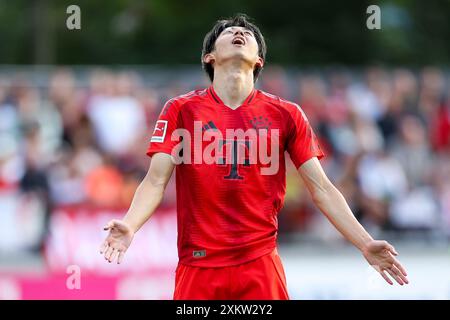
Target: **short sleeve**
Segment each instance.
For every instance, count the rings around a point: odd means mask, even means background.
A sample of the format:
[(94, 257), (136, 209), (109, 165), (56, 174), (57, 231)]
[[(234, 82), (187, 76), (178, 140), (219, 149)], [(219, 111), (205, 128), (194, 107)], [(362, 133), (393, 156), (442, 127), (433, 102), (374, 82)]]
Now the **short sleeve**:
[(289, 118), (287, 121), (288, 128), (286, 150), (289, 154), (293, 162), (297, 169), (306, 161), (314, 157), (321, 159), (324, 155), (321, 149), (316, 136), (303, 110), (296, 104), (294, 108), (289, 108)]
[(161, 152), (171, 154), (173, 147), (178, 144), (178, 140), (174, 140), (171, 138), (174, 130), (180, 127), (180, 116), (179, 107), (177, 102), (173, 100), (169, 100), (164, 106), (160, 114), (158, 119), (155, 124), (154, 128), (147, 151), (147, 155), (151, 157), (156, 153)]

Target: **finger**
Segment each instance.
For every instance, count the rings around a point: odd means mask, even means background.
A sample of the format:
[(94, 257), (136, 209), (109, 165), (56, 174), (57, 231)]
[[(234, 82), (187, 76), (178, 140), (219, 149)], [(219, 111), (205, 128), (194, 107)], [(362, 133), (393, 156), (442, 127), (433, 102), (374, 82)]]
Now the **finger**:
[(392, 245), (391, 247), (390, 245), (389, 250), (394, 256), (398, 256), (398, 253)]
[(106, 241), (104, 241), (100, 248), (100, 254), (103, 254), (106, 250), (108, 247), (108, 242)]
[(111, 254), (109, 260), (108, 258), (109, 263), (113, 262), (117, 256), (118, 252), (118, 250), (117, 249), (113, 249), (113, 252)]
[(400, 262), (395, 259), (393, 264), (399, 269), (404, 276), (407, 276), (407, 273), (403, 266), (400, 263)]
[(407, 284), (409, 283), (408, 279), (404, 276), (400, 270), (394, 265), (394, 267), (393, 265), (391, 269), (396, 275), (397, 273), (397, 276), (401, 278), (404, 283)]
[(124, 251), (119, 251), (117, 262), (118, 264), (122, 264), (121, 263), (123, 260), (125, 253)]
[(110, 245), (105, 253), (105, 255), (104, 255), (106, 260), (110, 260), (109, 259), (114, 250)]
[(383, 277), (385, 281), (389, 283), (391, 285), (393, 285), (393, 283), (391, 279), (386, 275), (384, 271), (381, 271), (379, 272), (382, 277)]
[(104, 230), (107, 230), (117, 227), (118, 224), (120, 224), (120, 220), (114, 219), (112, 220), (111, 220), (104, 226)]
[(110, 221), (105, 225), (103, 229), (105, 230), (105, 231), (110, 229), (113, 228), (114, 224), (114, 221), (112, 220)]
[(399, 255), (398, 254), (398, 253), (392, 245), (387, 242), (386, 243), (387, 247), (390, 252), (395, 256)]
[(393, 271), (390, 269), (386, 269), (386, 270), (389, 274), (398, 284), (403, 285), (404, 283), (400, 277)]

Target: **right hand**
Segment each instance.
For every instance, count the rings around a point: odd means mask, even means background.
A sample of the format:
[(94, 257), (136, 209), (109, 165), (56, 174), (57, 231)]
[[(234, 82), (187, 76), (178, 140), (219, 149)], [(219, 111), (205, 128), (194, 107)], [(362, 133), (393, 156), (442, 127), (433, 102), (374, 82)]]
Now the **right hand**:
[(102, 245), (100, 250), (100, 254), (104, 254), (105, 259), (111, 263), (116, 259), (118, 264), (122, 262), (124, 255), (131, 243), (134, 236), (134, 232), (132, 230), (129, 225), (122, 221), (114, 219), (109, 222), (104, 228), (105, 232), (109, 230), (109, 234)]

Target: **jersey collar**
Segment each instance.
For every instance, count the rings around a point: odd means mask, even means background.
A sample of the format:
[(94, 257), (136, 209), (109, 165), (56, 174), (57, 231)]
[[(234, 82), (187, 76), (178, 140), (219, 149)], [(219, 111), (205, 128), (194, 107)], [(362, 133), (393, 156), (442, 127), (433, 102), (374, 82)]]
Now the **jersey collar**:
[[(212, 100), (218, 104), (224, 105), (223, 101), (220, 98), (215, 91), (212, 85), (207, 89), (208, 94)], [(241, 105), (245, 105), (250, 103), (253, 99), (256, 93), (256, 91), (254, 87), (251, 92)]]

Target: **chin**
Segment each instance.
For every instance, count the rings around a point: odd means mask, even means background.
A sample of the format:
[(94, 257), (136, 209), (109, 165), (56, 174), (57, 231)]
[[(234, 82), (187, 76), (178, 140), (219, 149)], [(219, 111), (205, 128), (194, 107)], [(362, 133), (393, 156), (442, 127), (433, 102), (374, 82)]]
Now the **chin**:
[(234, 50), (230, 50), (226, 55), (225, 59), (237, 59), (247, 61), (249, 62), (255, 60), (253, 57), (244, 50), (246, 48), (234, 48)]

